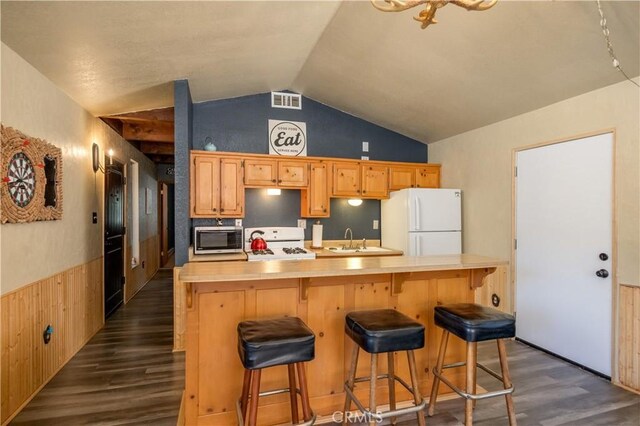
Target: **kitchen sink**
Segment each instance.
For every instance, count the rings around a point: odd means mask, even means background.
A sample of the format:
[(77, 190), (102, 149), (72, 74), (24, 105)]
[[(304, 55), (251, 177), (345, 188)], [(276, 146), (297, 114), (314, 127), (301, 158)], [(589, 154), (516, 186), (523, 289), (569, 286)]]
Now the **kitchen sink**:
[(380, 247), (375, 247), (357, 248), (350, 248), (352, 249), (347, 248), (345, 249), (341, 247), (328, 247), (325, 249), (338, 253), (355, 253), (362, 252), (360, 253), (386, 252), (392, 250)]

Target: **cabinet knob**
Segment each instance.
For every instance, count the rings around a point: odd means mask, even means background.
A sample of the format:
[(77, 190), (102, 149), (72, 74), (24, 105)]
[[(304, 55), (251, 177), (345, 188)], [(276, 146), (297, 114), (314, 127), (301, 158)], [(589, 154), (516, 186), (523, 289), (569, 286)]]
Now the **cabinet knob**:
[(278, 182), (279, 183), (281, 183), (283, 181), (279, 179)]
[(362, 192), (363, 194), (367, 192), (365, 191), (364, 189)]
[(276, 183), (276, 179), (272, 179), (272, 182), (275, 183)]
[(214, 212), (218, 210), (215, 208), (213, 208), (212, 211), (214, 211)]

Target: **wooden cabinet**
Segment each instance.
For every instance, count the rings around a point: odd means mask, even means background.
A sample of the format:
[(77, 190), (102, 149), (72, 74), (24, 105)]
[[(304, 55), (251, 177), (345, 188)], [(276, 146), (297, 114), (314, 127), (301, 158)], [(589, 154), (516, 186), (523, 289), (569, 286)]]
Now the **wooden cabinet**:
[(360, 163), (356, 162), (337, 162), (333, 164), (332, 170), (333, 174), (332, 181), (332, 196), (341, 197), (361, 197), (361, 176)]
[(277, 183), (277, 164), (276, 160), (266, 159), (256, 159), (253, 158), (244, 160), (244, 166), (245, 170), (244, 175), (244, 185), (248, 187), (274, 187)]
[(191, 183), (190, 189), (191, 217), (211, 218), (216, 217), (244, 217), (244, 189), (242, 185), (242, 165), (240, 159), (220, 158), (211, 155), (201, 154), (192, 155)]
[(294, 161), (278, 160), (277, 165), (278, 174), (277, 181), (277, 185), (280, 187), (306, 187), (308, 184), (308, 176), (307, 172), (310, 164), (306, 161)]
[(329, 185), (330, 180), (329, 175), (329, 164), (322, 162), (317, 162), (310, 165), (309, 180), (309, 188), (301, 190), (301, 217), (329, 217), (330, 213), (330, 208)]
[(244, 185), (248, 187), (306, 187), (308, 184), (308, 162), (300, 160), (291, 160), (257, 159), (251, 158), (244, 160), (245, 173), (244, 174)]
[(362, 177), (362, 198), (372, 198), (377, 199), (384, 198), (388, 198), (388, 180), (387, 176), (388, 170), (385, 166), (363, 164), (361, 167)]
[(440, 188), (440, 166), (436, 165), (430, 166), (420, 166), (417, 168), (416, 179), (416, 187), (421, 188)]
[(417, 170), (415, 167), (407, 166), (390, 166), (389, 169), (389, 190), (391, 191), (415, 187), (415, 185)]

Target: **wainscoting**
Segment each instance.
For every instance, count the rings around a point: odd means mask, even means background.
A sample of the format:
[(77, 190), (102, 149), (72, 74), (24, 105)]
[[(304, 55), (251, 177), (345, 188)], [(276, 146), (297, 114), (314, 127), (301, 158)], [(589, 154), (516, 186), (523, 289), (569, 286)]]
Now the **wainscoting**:
[[(103, 259), (99, 258), (26, 286), (2, 296), (0, 300), (1, 348), (0, 421), (4, 425), (30, 400), (103, 325)], [(48, 324), (52, 326), (53, 332), (50, 342), (45, 345), (43, 339), (43, 333)]]
[[(140, 264), (132, 269), (130, 262), (124, 262), (127, 266), (125, 273), (126, 278), (125, 293), (125, 303), (129, 301), (153, 276), (157, 271), (159, 267), (159, 257), (158, 236), (156, 235), (145, 240), (140, 243)], [(127, 246), (127, 253), (131, 253), (131, 247)]]
[(508, 267), (498, 267), (494, 273), (486, 277), (485, 280), (484, 285), (476, 290), (476, 303), (486, 306), (495, 307), (492, 303), (492, 297), (495, 293), (499, 298), (499, 304), (496, 308), (508, 313), (513, 313), (514, 308), (513, 304), (511, 287), (508, 278)]
[(640, 393), (640, 287), (636, 286), (620, 285), (619, 306), (620, 318), (618, 343), (619, 341), (618, 366), (619, 383), (624, 386), (634, 390)]

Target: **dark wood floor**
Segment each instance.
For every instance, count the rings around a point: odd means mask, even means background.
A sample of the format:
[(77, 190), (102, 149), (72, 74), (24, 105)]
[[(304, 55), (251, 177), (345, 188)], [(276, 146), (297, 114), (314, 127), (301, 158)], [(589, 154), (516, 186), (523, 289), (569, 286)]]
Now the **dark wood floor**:
[(108, 319), (104, 328), (97, 333), (21, 412), (13, 421), (11, 425), (80, 425), (91, 424), (114, 425), (137, 424), (172, 425), (176, 424), (184, 383), (184, 353), (172, 353), (173, 318), (172, 313), (172, 271), (161, 271), (126, 305)]
[[(83, 425), (88, 424), (117, 425), (134, 424), (175, 425), (184, 383), (184, 355), (172, 353), (172, 279), (170, 271), (161, 271), (133, 300), (108, 320), (106, 326), (60, 372), (13, 421), (11, 425)], [(640, 396), (617, 387), (602, 379), (567, 363), (517, 342), (508, 342), (509, 364), (516, 389), (514, 400), (519, 425), (605, 425), (640, 426)], [(474, 415), (475, 425), (508, 425), (503, 397), (478, 402)], [(464, 417), (464, 404), (460, 398), (438, 403), (435, 416), (427, 419), (427, 425), (461, 425)], [(479, 349), (479, 360), (495, 370), (499, 370), (495, 344), (482, 343)], [(485, 372), (478, 372), (478, 383), (488, 389), (500, 388)], [(417, 424), (410, 418), (405, 419), (403, 426)]]

